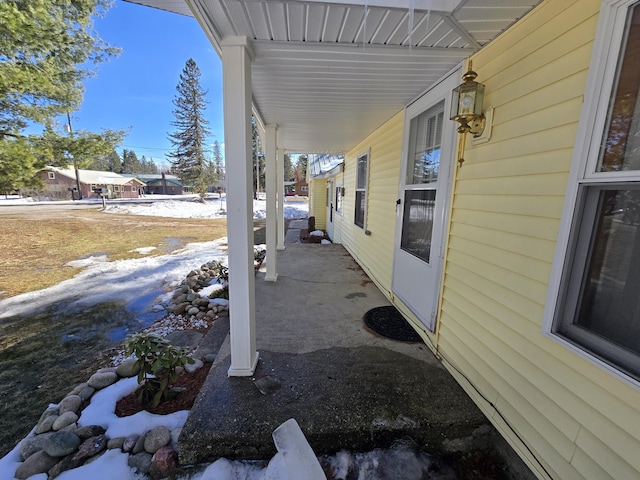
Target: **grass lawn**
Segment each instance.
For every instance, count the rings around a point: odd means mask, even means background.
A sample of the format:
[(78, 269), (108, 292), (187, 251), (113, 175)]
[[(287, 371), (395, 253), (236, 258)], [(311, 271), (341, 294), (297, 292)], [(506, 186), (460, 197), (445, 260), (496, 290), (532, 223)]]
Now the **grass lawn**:
[(160, 255), (179, 248), (187, 243), (211, 241), (226, 236), (226, 219), (182, 219), (106, 214), (94, 209), (40, 213), (11, 214), (0, 216), (0, 289), (1, 296), (11, 296), (52, 286), (77, 274), (79, 269), (64, 265), (68, 262), (94, 254), (106, 254), (109, 260), (136, 258), (143, 256), (132, 250), (142, 247), (157, 247), (150, 255)]

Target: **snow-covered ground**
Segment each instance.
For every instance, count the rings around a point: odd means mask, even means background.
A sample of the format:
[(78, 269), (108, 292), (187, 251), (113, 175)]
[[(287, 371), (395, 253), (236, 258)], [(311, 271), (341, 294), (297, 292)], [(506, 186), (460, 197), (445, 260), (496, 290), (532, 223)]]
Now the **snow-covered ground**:
[[(102, 255), (76, 260), (73, 265), (85, 268), (75, 277), (50, 288), (13, 297), (0, 301), (0, 318), (23, 314), (27, 311), (61, 302), (66, 303), (66, 308), (85, 307), (108, 301), (131, 302), (140, 297), (178, 284), (192, 270), (209, 261), (220, 260), (226, 263), (226, 238), (215, 241), (189, 244), (182, 249), (167, 254), (112, 262)], [(98, 424), (106, 428), (109, 436), (124, 436), (130, 433), (143, 433), (158, 425), (164, 425), (171, 429), (183, 426), (187, 416), (187, 411), (161, 416), (142, 412), (124, 420), (114, 414), (117, 401), (137, 388), (136, 378), (124, 379), (94, 395), (90, 404), (83, 412), (78, 422), (80, 426)], [(348, 471), (356, 471), (358, 480), (379, 480), (407, 478), (407, 471), (418, 472), (416, 478), (423, 478), (421, 471), (426, 474), (430, 460), (425, 456), (403, 447), (394, 449), (378, 450), (363, 454), (339, 453), (326, 460), (331, 464), (335, 479), (345, 479)], [(107, 213), (161, 216), (179, 218), (213, 218), (224, 214), (225, 201), (218, 199), (201, 204), (197, 202), (168, 200), (157, 201), (149, 205), (121, 204), (109, 204)], [(288, 480), (281, 455), (277, 455), (265, 469), (250, 462), (236, 462), (220, 459), (202, 471), (183, 479), (196, 480)], [(149, 478), (136, 473), (127, 463), (128, 455), (117, 450), (110, 450), (91, 463), (61, 474), (57, 480), (139, 480)], [(12, 479), (20, 461), (18, 445), (0, 461), (0, 479)], [(285, 218), (305, 218), (308, 214), (308, 205), (304, 202), (286, 203)], [(258, 218), (265, 218), (265, 201), (254, 201), (254, 215)], [(139, 249), (142, 254), (154, 255), (156, 247), (150, 246)], [(0, 204), (11, 202), (18, 204), (25, 199), (1, 199)], [(30, 480), (47, 480), (47, 474), (34, 475)], [(159, 297), (152, 297), (148, 307), (158, 303)], [(431, 480), (451, 477), (432, 474)]]

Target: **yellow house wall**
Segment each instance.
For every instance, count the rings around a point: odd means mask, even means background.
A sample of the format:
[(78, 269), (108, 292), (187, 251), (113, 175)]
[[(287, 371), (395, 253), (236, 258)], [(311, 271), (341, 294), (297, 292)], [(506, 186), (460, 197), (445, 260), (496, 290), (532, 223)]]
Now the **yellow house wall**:
[[(337, 182), (343, 182), (345, 189), (340, 215), (334, 215), (334, 237), (338, 239), (384, 293), (390, 298), (391, 288), (394, 237), (395, 233), (395, 209), (397, 196), (401, 156), (402, 133), (404, 112), (401, 111), (380, 127), (345, 155), (344, 170)], [(364, 230), (354, 224), (356, 171), (357, 157), (369, 150), (369, 163), (366, 216)]]
[(322, 230), (326, 229), (326, 179), (316, 179), (309, 184), (310, 209), (309, 216), (315, 216), (316, 224), (316, 229)]
[(438, 349), (453, 374), (541, 479), (640, 479), (640, 391), (575, 354), (542, 334), (543, 314), (561, 216), (600, 5), (600, 0), (550, 0), (541, 5), (515, 26), (473, 57), (473, 68), (486, 86), (485, 107), (494, 106), (493, 130), (489, 143), (474, 145), (468, 140), (464, 164), (456, 173), (438, 331)]

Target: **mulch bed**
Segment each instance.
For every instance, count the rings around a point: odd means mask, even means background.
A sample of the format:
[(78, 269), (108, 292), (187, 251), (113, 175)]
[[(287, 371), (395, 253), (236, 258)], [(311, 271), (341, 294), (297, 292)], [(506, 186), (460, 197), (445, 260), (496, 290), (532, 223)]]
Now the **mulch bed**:
[(206, 379), (212, 364), (206, 363), (192, 374), (186, 373), (179, 376), (174, 386), (187, 388), (184, 392), (179, 393), (176, 397), (169, 401), (161, 402), (157, 407), (153, 408), (147, 405), (142, 405), (138, 403), (138, 390), (121, 399), (117, 402), (115, 412), (118, 417), (126, 417), (144, 410), (154, 414), (164, 415), (176, 412), (182, 410), (190, 410), (203, 384)]

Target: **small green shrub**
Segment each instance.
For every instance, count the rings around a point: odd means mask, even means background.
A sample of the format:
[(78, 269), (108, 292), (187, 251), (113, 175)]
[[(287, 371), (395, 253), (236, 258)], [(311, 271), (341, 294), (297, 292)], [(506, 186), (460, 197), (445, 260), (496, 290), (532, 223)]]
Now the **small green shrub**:
[(209, 298), (214, 299), (214, 298), (218, 298), (229, 299), (229, 294), (228, 287), (224, 286), (226, 287), (213, 291), (209, 296)]
[(212, 268), (215, 273), (217, 277), (217, 283), (228, 283), (229, 274), (229, 270), (227, 266), (223, 265), (220, 261), (216, 261), (214, 266)]
[(162, 400), (170, 400), (176, 394), (170, 389), (178, 376), (177, 367), (195, 363), (193, 359), (189, 357), (183, 349), (177, 348), (167, 341), (154, 335), (142, 334), (133, 337), (127, 344), (127, 355), (134, 355), (137, 359), (137, 364), (140, 368), (137, 380), (141, 386), (137, 401), (141, 404), (149, 404), (153, 407), (157, 407)]

